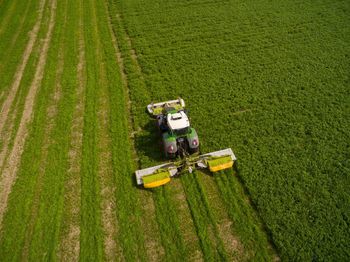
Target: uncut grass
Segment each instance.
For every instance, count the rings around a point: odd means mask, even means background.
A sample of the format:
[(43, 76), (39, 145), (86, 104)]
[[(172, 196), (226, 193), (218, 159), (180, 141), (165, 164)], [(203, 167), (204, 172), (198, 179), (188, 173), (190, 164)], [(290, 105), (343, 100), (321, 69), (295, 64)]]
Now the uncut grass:
[[(36, 186), (38, 182), (37, 178), (40, 171), (40, 161), (34, 161), (42, 158), (42, 152), (44, 134), (46, 114), (50, 95), (53, 91), (55, 84), (55, 79), (57, 66), (58, 48), (61, 35), (60, 30), (56, 27), (53, 32), (51, 48), (49, 49), (47, 58), (48, 60), (45, 69), (45, 74), (43, 79), (41, 88), (39, 88), (34, 109), (34, 117), (29, 129), (29, 134), (26, 142), (17, 176), (16, 182), (12, 188), (12, 191), (9, 197), (9, 203), (4, 218), (2, 227), (3, 229), (0, 242), (1, 256), (2, 260), (12, 259), (17, 260), (21, 259), (22, 254), (25, 241), (26, 232), (29, 228), (32, 210), (35, 203)], [(47, 28), (47, 23), (43, 23), (39, 33), (41, 36), (45, 35)], [(62, 9), (58, 7), (56, 17), (58, 21), (63, 18)], [(44, 17), (49, 17), (50, 8), (45, 9)], [(32, 70), (33, 76), (36, 66), (34, 64), (33, 67), (27, 67), (26, 70)], [(38, 250), (32, 249), (31, 255)], [(40, 224), (40, 220), (36, 221)]]
[(349, 102), (347, 73), (349, 69), (349, 5), (344, 1), (333, 3), (325, 1), (316, 3), (309, 1), (297, 4), (293, 1), (248, 3), (241, 1), (212, 2), (194, 1), (161, 2), (155, 1), (140, 5), (140, 1), (117, 1), (128, 32), (133, 42), (148, 90), (147, 95), (143, 88), (133, 88), (130, 99), (137, 105), (147, 105), (149, 96), (155, 101), (181, 96), (186, 100), (192, 120), (202, 139), (204, 152), (231, 146), (238, 157), (239, 174), (268, 229), (282, 259), (333, 259), (344, 260), (348, 255), (349, 245), (348, 236), (341, 233), (347, 230), (349, 195), (345, 189), (348, 185), (349, 155), (347, 149), (349, 145)]

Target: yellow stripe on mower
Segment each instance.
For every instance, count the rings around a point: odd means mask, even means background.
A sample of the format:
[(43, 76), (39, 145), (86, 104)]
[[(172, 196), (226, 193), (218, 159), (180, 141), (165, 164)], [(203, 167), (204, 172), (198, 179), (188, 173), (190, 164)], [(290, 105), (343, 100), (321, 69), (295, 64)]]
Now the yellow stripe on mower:
[(231, 157), (232, 156), (223, 156), (225, 157), (220, 157), (208, 160), (207, 159), (207, 164), (211, 172), (216, 172), (222, 170), (227, 169), (232, 167), (234, 162)]
[(160, 186), (165, 184), (169, 182), (170, 180), (170, 175), (169, 171), (165, 171), (157, 173), (150, 175), (149, 175), (142, 177), (143, 183), (145, 188), (152, 188)]

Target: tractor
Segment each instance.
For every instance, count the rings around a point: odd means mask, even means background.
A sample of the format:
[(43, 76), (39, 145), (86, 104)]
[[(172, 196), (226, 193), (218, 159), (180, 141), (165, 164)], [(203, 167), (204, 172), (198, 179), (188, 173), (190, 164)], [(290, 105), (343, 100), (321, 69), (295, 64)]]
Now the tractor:
[(190, 123), (184, 101), (181, 97), (177, 99), (158, 103), (152, 103), (147, 106), (147, 111), (151, 116), (157, 120), (157, 125), (159, 129), (166, 158), (172, 161), (155, 166), (135, 171), (137, 185), (147, 188), (152, 188), (161, 186), (167, 183), (176, 175), (191, 173), (196, 169), (209, 169), (210, 172), (215, 172), (226, 169), (231, 168), (235, 162), (236, 158), (231, 148), (229, 148), (201, 155), (199, 151), (200, 142), (196, 130), (190, 126)]

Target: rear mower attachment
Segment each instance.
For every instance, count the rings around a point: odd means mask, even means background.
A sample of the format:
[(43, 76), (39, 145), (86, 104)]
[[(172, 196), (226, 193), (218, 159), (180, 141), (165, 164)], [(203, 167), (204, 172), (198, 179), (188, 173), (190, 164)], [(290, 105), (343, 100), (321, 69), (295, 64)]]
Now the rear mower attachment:
[(137, 184), (141, 186), (142, 185), (146, 188), (152, 188), (160, 186), (170, 182), (172, 176), (188, 173), (192, 173), (193, 169), (209, 169), (209, 171), (214, 172), (230, 168), (232, 167), (236, 158), (231, 148), (228, 148), (223, 150), (213, 152), (202, 155), (196, 156), (188, 156), (178, 161), (163, 164), (156, 166), (138, 170), (135, 172)]

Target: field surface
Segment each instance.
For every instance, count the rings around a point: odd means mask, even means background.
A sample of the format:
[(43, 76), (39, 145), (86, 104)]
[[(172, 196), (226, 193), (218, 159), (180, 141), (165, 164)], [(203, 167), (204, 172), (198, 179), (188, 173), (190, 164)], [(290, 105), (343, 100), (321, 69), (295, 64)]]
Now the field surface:
[[(98, 1), (38, 0), (34, 1), (0, 0), (0, 261), (44, 261), (51, 260), (74, 261), (304, 261), (347, 261), (350, 257), (350, 57), (350, 1), (285, 1), (181, 0), (177, 1), (111, 0)], [(191, 120), (200, 137), (202, 153), (231, 147), (238, 159), (234, 169), (212, 175), (197, 172), (174, 179), (166, 186), (151, 190), (143, 190), (135, 186), (134, 171), (164, 161), (156, 126), (145, 112), (147, 103), (173, 99), (179, 96), (185, 99)]]

